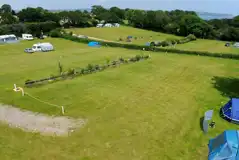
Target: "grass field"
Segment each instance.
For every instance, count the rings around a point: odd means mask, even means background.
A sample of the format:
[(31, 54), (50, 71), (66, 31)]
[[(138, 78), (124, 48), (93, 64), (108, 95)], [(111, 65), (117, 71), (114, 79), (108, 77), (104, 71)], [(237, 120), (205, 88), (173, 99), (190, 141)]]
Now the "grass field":
[[(115, 28), (94, 28), (96, 27), (88, 28), (79, 28), (69, 29), (66, 31), (71, 31), (76, 34), (80, 34), (98, 38), (108, 40), (114, 41), (118, 41), (119, 37), (125, 38), (130, 35), (138, 37), (145, 37), (142, 39), (133, 40), (132, 43), (137, 44), (145, 45), (147, 42), (158, 41), (162, 41), (167, 39), (168, 38), (181, 38), (174, 35), (167, 34), (163, 33), (144, 30), (130, 27), (122, 26), (123, 27)], [(185, 44), (181, 44), (176, 46), (177, 49), (195, 51), (204, 51), (220, 53), (232, 53), (239, 54), (239, 49), (237, 48), (229, 47), (225, 47), (226, 42), (213, 40), (207, 40), (199, 39), (196, 41), (190, 42)], [(123, 42), (126, 43), (128, 42)]]
[[(67, 116), (89, 119), (87, 125), (68, 138), (50, 137), (44, 137), (37, 134), (25, 133), (18, 129), (11, 129), (1, 123), (0, 128), (0, 157), (4, 160), (16, 159), (21, 160), (29, 159), (74, 160), (137, 160), (152, 159), (179, 160), (206, 159), (208, 152), (207, 146), (209, 138), (214, 136), (226, 129), (235, 129), (239, 126), (228, 123), (220, 118), (218, 112), (222, 102), (226, 102), (228, 96), (238, 96), (238, 61), (194, 56), (168, 54), (150, 53), (152, 57), (150, 60), (122, 66), (97, 73), (36, 88), (24, 89), (28, 92), (48, 102), (65, 105)], [(22, 96), (12, 91), (13, 82), (21, 86), (26, 79), (37, 79), (57, 73), (57, 63), (60, 56), (64, 68), (85, 66), (89, 63), (104, 63), (107, 57), (111, 59), (139, 54), (142, 52), (123, 49), (105, 48), (93, 49), (81, 44), (59, 39), (47, 39), (56, 47), (56, 51), (47, 53), (37, 53), (30, 55), (23, 52), (23, 48), (30, 47), (34, 42), (22, 42), (18, 44), (0, 45), (0, 102), (14, 105), (21, 108), (44, 113), (58, 115), (60, 111), (56, 108), (47, 106), (27, 97)], [(209, 131), (207, 135), (203, 134), (200, 128), (200, 119), (208, 109), (214, 109), (214, 119), (216, 123), (216, 128)]]
[(177, 45), (176, 48), (182, 50), (199, 51), (213, 52), (216, 53), (232, 53), (239, 54), (239, 50), (238, 48), (230, 47), (225, 47), (225, 43), (227, 42), (212, 40), (207, 40), (197, 39), (199, 40), (195, 41), (180, 45)]
[[(157, 41), (162, 41), (168, 38), (171, 38), (176, 37), (174, 38), (178, 37), (173, 35), (157, 32), (149, 31), (141, 29), (134, 28), (130, 27), (122, 26), (118, 28), (98, 28), (94, 27), (90, 28), (79, 28), (67, 29), (67, 31), (71, 31), (75, 34), (77, 34), (89, 36), (107, 40), (116, 41), (118, 41), (120, 37), (121, 38), (125, 40), (129, 36), (137, 37), (139, 39), (135, 40), (133, 39), (131, 43), (144, 45), (148, 42)], [(123, 41), (121, 41), (127, 43), (129, 42)], [(143, 37), (142, 39), (139, 37)]]

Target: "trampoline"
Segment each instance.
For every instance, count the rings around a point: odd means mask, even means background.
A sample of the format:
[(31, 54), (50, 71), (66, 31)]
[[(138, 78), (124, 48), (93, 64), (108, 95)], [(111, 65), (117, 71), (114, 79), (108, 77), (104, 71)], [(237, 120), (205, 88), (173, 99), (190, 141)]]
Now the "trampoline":
[(222, 117), (230, 122), (239, 124), (239, 99), (237, 98), (233, 98), (225, 104), (221, 109), (221, 115)]

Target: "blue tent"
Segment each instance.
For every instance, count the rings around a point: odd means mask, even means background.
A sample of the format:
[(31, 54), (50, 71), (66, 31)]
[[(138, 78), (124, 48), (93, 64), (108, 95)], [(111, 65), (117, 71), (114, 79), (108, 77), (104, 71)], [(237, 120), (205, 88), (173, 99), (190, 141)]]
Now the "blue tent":
[(238, 137), (239, 135), (239, 131), (233, 130), (229, 130), (225, 131), (220, 135), (215, 138), (210, 140), (209, 143), (209, 151), (208, 160), (238, 160), (239, 158), (239, 153), (238, 155), (239, 147), (239, 141)]
[(239, 123), (239, 99), (235, 98), (233, 98), (222, 107), (221, 110), (223, 118), (224, 118), (230, 121), (235, 123)]
[(88, 45), (90, 47), (100, 47), (100, 43), (98, 42), (97, 42), (91, 41), (93, 42), (89, 42)]

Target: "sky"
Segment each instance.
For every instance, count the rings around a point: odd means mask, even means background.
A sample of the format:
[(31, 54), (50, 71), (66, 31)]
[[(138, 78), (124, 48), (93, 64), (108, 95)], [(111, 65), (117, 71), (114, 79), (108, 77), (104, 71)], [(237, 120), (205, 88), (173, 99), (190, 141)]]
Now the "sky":
[(39, 6), (48, 9), (76, 9), (89, 8), (93, 5), (101, 5), (107, 8), (109, 7), (116, 6), (122, 8), (136, 8), (141, 9), (164, 10), (172, 10), (177, 9), (188, 10), (208, 12), (217, 13), (226, 13), (235, 15), (239, 15), (239, 0), (0, 0), (0, 5), (5, 4), (11, 4), (12, 8), (17, 10), (28, 7), (37, 7)]

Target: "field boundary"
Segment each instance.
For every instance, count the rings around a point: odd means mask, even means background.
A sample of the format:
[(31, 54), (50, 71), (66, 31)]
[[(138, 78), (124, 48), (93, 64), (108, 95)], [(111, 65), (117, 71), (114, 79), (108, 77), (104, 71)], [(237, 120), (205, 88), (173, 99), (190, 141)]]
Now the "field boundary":
[(47, 84), (44, 82), (51, 83), (56, 82), (58, 81), (76, 77), (78, 76), (85, 75), (102, 71), (108, 68), (113, 67), (120, 66), (118, 65), (133, 63), (149, 59), (150, 57), (150, 55), (136, 55), (136, 56), (129, 58), (128, 59), (120, 57), (118, 60), (114, 60), (110, 62), (110, 60), (107, 64), (97, 65), (99, 64), (94, 65), (90, 64), (84, 68), (72, 68), (65, 72), (63, 72), (59, 75), (41, 79), (37, 80), (29, 80), (25, 81), (25, 85), (26, 87), (30, 87), (34, 85), (42, 85)]
[[(156, 52), (162, 52), (176, 54), (182, 54), (191, 55), (202, 56), (219, 58), (228, 59), (232, 59), (239, 60), (239, 54), (229, 53), (217, 53), (211, 52), (195, 51), (191, 51), (175, 49), (161, 48), (159, 48), (151, 46), (146, 46), (134, 44), (127, 44), (121, 43), (109, 42), (98, 40), (98, 42), (100, 42), (102, 46), (111, 47), (122, 48), (136, 50), (140, 50)], [(79, 38), (68, 34), (65, 34), (61, 35), (61, 38), (68, 40), (74, 41), (75, 42), (87, 44), (88, 43), (91, 41), (93, 41), (96, 39), (92, 39), (88, 38), (89, 39)]]

